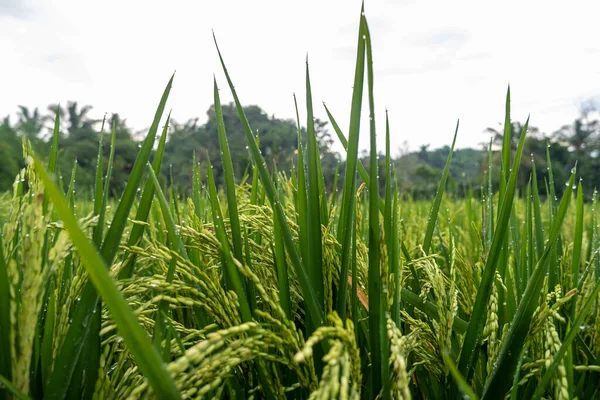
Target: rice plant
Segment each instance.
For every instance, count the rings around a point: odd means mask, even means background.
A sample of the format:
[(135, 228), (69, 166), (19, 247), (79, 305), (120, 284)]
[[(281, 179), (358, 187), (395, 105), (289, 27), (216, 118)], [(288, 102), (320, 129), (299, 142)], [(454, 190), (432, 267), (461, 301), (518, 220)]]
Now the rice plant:
[[(266, 163), (257, 143), (260, 139), (246, 118), (223, 54), (217, 49), (227, 85), (234, 98), (251, 158), (251, 179), (234, 175), (216, 80), (214, 98), (225, 185), (218, 189), (211, 165), (204, 173), (193, 159), (192, 197), (181, 203), (172, 188), (162, 188), (159, 178), (170, 115), (160, 125), (174, 78), (169, 79), (120, 200), (109, 201), (112, 154), (104, 161), (100, 140), (94, 196), (90, 201), (75, 196), (74, 171), (68, 185), (57, 170), (59, 115), (57, 111), (50, 159), (40, 160), (26, 140), (22, 146), (27, 165), (15, 179), (12, 194), (0, 196), (0, 399), (128, 398), (319, 399), (437, 399), (480, 398), (491, 399), (595, 399), (600, 381), (600, 317), (597, 312), (600, 286), (600, 240), (596, 198), (586, 205), (574, 165), (562, 199), (555, 199), (553, 173), (549, 168), (546, 193), (538, 189), (535, 167), (527, 187), (516, 188), (528, 124), (524, 126), (516, 152), (511, 149), (510, 90), (506, 98), (506, 114), (498, 193), (488, 185), (481, 198), (456, 199), (444, 193), (452, 158), (450, 153), (433, 202), (414, 201), (397, 190), (390, 152), (390, 138), (394, 123), (385, 115), (385, 170), (378, 171), (372, 42), (365, 14), (361, 9), (348, 132), (343, 132), (330, 112), (325, 110), (347, 154), (341, 196), (326, 192), (314, 126), (309, 64), (306, 68), (305, 138), (301, 133), (298, 105), (298, 156), (291, 176)], [(370, 137), (370, 165), (363, 165), (357, 156), (360, 133)], [(360, 132), (364, 96), (368, 103), (369, 132)], [(453, 132), (452, 149), (459, 133), (458, 122)], [(379, 188), (379, 174), (385, 174), (385, 188)]]

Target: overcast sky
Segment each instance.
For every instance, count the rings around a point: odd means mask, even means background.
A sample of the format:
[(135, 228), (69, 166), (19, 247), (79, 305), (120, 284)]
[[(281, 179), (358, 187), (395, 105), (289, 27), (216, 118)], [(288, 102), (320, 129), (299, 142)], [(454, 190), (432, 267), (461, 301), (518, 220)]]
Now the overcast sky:
[[(215, 32), (242, 103), (259, 105), (268, 113), (281, 118), (294, 118), (292, 93), (296, 92), (302, 106), (304, 101), (304, 60), (309, 55), (316, 117), (326, 119), (321, 102), (326, 102), (346, 132), (349, 117), (360, 0), (246, 1), (148, 1), (108, 0), (97, 2), (74, 0), (0, 0), (0, 115), (15, 114), (18, 104), (45, 108), (48, 104), (73, 100), (94, 106), (93, 115), (99, 118), (106, 112), (119, 112), (135, 130), (149, 126), (161, 94), (170, 75), (177, 70), (168, 107), (173, 109), (173, 117), (180, 122), (198, 115), (202, 122), (212, 101), (212, 80), (215, 73), (221, 89), (222, 102), (231, 100), (213, 45), (211, 30)], [(511, 83), (513, 119), (523, 121), (530, 112), (532, 124), (548, 134), (577, 117), (580, 101), (600, 97), (600, 0), (541, 1), (399, 1), (367, 0), (365, 7), (374, 45), (376, 116), (382, 144), (384, 110), (389, 108), (394, 150), (407, 141), (413, 151), (426, 142), (435, 147), (450, 144), (456, 120), (461, 119), (457, 147), (475, 146), (489, 138), (482, 131), (503, 121), (503, 104), (507, 83)], [(368, 144), (368, 130), (361, 131), (362, 148)]]

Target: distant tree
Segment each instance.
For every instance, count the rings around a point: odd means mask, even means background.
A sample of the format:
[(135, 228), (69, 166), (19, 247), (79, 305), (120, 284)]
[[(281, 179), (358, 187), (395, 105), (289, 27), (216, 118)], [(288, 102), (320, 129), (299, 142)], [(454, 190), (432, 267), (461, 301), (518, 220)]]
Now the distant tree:
[(0, 123), (0, 192), (8, 190), (11, 188), (15, 178), (23, 164), (21, 145), (21, 140), (18, 135), (16, 130), (11, 126), (9, 117), (7, 115)]

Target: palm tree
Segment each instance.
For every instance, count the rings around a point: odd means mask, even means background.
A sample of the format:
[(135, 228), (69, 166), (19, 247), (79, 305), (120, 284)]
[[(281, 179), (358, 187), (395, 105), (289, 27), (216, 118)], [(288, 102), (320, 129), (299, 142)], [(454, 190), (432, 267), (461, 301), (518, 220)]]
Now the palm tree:
[(83, 132), (89, 133), (89, 132), (94, 131), (94, 125), (100, 121), (98, 120), (91, 119), (87, 116), (93, 107), (89, 105), (84, 106), (80, 108), (77, 101), (68, 101), (66, 108), (64, 108), (58, 104), (49, 105), (48, 110), (51, 111), (53, 116), (55, 115), (57, 110), (60, 112), (61, 118), (64, 124), (63, 129), (67, 131), (69, 135), (77, 135)]
[(563, 126), (552, 135), (568, 146), (570, 151), (574, 152), (578, 158), (585, 155), (585, 153), (592, 150), (597, 143), (597, 138), (595, 137), (599, 129), (598, 120), (591, 120), (585, 116), (582, 116), (574, 121), (573, 124)]
[(28, 139), (33, 142), (39, 140), (39, 136), (44, 125), (46, 118), (41, 115), (37, 107), (32, 111), (26, 106), (19, 105), (19, 110), (17, 113), (17, 131)]

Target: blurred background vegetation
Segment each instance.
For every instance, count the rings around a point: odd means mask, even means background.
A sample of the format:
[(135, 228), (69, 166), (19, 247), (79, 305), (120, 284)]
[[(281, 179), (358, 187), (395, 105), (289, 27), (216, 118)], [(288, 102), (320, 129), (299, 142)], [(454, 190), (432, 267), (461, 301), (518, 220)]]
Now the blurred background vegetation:
[[(63, 106), (49, 105), (46, 112), (20, 105), (15, 119), (7, 116), (0, 120), (0, 193), (11, 189), (15, 177), (24, 164), (21, 147), (22, 137), (29, 139), (37, 153), (44, 156), (50, 147), (48, 142), (57, 108), (61, 114), (59, 170), (64, 174), (70, 174), (74, 161), (77, 160), (76, 178), (80, 196), (91, 194), (102, 121), (93, 119), (89, 115), (92, 107), (72, 101)], [(578, 172), (585, 182), (586, 197), (591, 198), (592, 192), (600, 186), (600, 108), (592, 101), (586, 101), (580, 108), (580, 115), (575, 121), (565, 121), (565, 125), (550, 133), (542, 132), (530, 125), (525, 151), (531, 157), (524, 157), (520, 170), (518, 187), (524, 187), (530, 177), (533, 158), (538, 172), (538, 186), (543, 189), (546, 185), (547, 151), (552, 159), (555, 182), (567, 182), (573, 163), (578, 162)], [(193, 155), (202, 168), (206, 168), (208, 157), (213, 166), (217, 185), (223, 180), (214, 107), (207, 111), (208, 121), (201, 125), (198, 118), (182, 122), (171, 120), (165, 155), (164, 179), (173, 184), (181, 194), (191, 191), (192, 163)], [(417, 198), (426, 198), (434, 196), (450, 147), (433, 148), (429, 145), (424, 145), (412, 152), (405, 146), (398, 149), (393, 161), (400, 190)], [(270, 167), (289, 173), (297, 151), (297, 130), (295, 121), (270, 116), (257, 105), (245, 106), (246, 117), (259, 136), (261, 150)], [(497, 159), (503, 133), (489, 127), (482, 134), (482, 142), (479, 148), (456, 149), (453, 156), (447, 192), (460, 197), (472, 190), (476, 196), (486, 184), (489, 156), (487, 139), (492, 137), (493, 165), (501, 165)], [(115, 155), (111, 187), (114, 193), (121, 193), (138, 151), (138, 143), (143, 139), (144, 131), (134, 131), (120, 114), (106, 116), (102, 138), (105, 157), (109, 154), (111, 128), (116, 129)], [(223, 106), (224, 121), (233, 160), (235, 177), (251, 176), (244, 134), (234, 106), (230, 104)], [(316, 120), (315, 126), (319, 143), (325, 182), (331, 192), (338, 163), (340, 175), (344, 169), (344, 158), (333, 149), (334, 137), (326, 121)], [(522, 128), (521, 122), (512, 122), (512, 143), (516, 149)], [(361, 153), (364, 165), (368, 167), (368, 152)], [(563, 185), (557, 185), (557, 195), (562, 194)], [(70, 176), (65, 176), (62, 181), (68, 183)], [(495, 170), (492, 175), (496, 180), (499, 175)], [(385, 178), (382, 174), (381, 189)], [(380, 157), (383, 168), (384, 157)]]

